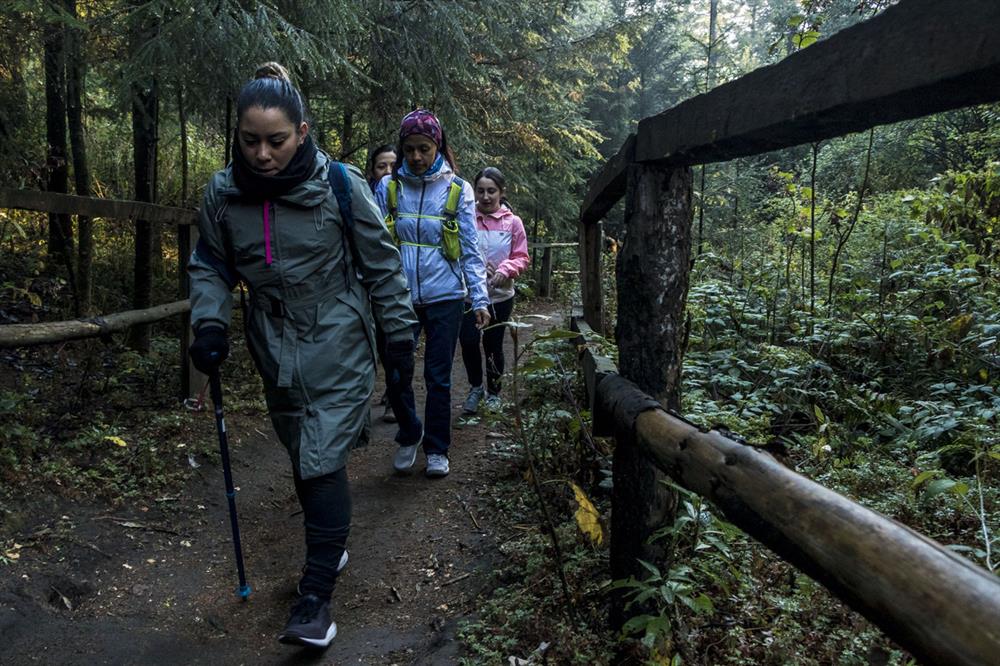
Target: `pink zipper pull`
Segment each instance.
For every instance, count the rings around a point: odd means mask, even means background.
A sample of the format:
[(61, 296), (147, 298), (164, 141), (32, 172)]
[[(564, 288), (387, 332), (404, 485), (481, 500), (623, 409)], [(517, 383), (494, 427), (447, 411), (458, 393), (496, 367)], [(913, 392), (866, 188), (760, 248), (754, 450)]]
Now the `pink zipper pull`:
[(266, 199), (263, 204), (263, 232), (265, 243), (265, 265), (270, 266), (272, 262), (271, 240), (269, 207), (269, 203)]

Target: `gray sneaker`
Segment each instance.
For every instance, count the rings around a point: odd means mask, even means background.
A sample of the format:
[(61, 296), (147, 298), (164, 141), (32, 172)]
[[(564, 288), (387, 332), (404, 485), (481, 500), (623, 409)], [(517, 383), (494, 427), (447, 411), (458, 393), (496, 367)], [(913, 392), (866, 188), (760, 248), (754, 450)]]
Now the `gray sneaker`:
[(412, 467), (416, 459), (418, 449), (421, 447), (423, 435), (415, 444), (407, 446), (400, 445), (395, 455), (393, 464), (394, 468), (397, 472), (406, 472)]
[(485, 406), (488, 411), (494, 413), (501, 411), (502, 407), (502, 398), (497, 394), (489, 394), (485, 400)]
[(336, 635), (337, 629), (335, 622), (331, 621), (328, 602), (313, 594), (305, 594), (292, 607), (289, 619), (283, 631), (279, 634), (278, 639), (282, 643), (315, 647), (327, 647)]
[(482, 386), (478, 386), (472, 388), (463, 404), (463, 414), (469, 415), (473, 415), (478, 412), (479, 404), (484, 395), (484, 390)]
[(443, 477), (449, 474), (449, 461), (446, 455), (440, 454), (427, 454), (427, 466), (425, 472), (426, 476), (431, 477)]

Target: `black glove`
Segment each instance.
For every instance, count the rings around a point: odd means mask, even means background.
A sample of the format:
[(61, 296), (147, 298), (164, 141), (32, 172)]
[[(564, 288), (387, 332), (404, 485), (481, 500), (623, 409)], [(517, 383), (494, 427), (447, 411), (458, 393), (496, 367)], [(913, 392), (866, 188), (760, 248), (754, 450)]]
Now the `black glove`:
[(385, 359), (389, 368), (399, 374), (398, 381), (405, 387), (412, 383), (415, 365), (414, 357), (415, 343), (411, 337), (403, 340), (388, 341), (386, 345)]
[(207, 326), (199, 328), (196, 332), (196, 337), (189, 349), (190, 358), (195, 367), (204, 374), (210, 375), (217, 371), (221, 364), (229, 356), (229, 346), (225, 328), (218, 326)]

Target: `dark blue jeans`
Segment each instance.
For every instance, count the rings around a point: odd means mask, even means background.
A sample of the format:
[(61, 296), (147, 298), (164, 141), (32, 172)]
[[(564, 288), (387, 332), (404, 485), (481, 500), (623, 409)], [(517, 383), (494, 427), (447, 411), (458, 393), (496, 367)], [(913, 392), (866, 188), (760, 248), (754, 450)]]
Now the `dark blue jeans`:
[(417, 416), (412, 384), (402, 385), (396, 372), (389, 372), (388, 398), (400, 425), (395, 440), (401, 445), (412, 445), (418, 441), (423, 427), (423, 449), (426, 454), (442, 454), (447, 455), (451, 440), (451, 372), (465, 305), (461, 299), (414, 306), (419, 322), (415, 328), (415, 338), (419, 338), (421, 331), (425, 332), (424, 366), (424, 377), (426, 388), (425, 413), (423, 426)]

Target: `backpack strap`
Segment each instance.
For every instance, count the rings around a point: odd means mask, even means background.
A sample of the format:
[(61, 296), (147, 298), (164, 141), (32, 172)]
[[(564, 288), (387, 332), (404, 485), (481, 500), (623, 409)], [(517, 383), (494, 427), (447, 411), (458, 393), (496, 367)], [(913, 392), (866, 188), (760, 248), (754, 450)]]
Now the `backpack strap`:
[[(362, 265), (360, 261), (355, 241), (354, 232), (355, 221), (353, 215), (352, 207), (351, 186), (346, 166), (342, 163), (331, 160), (328, 167), (328, 180), (334, 195), (337, 201), (339, 210), (344, 227), (343, 240), (345, 244), (345, 259), (347, 254), (348, 246), (353, 266), (357, 269)], [(347, 270), (345, 261), (345, 275)]]
[(448, 196), (444, 211), (444, 217), (448, 220), (452, 220), (456, 218), (461, 200), (464, 185), (464, 181), (457, 176), (454, 176), (450, 185)]
[(389, 180), (387, 187), (387, 205), (389, 216), (394, 219), (397, 217), (398, 209), (398, 200), (399, 182), (397, 178), (394, 177)]

